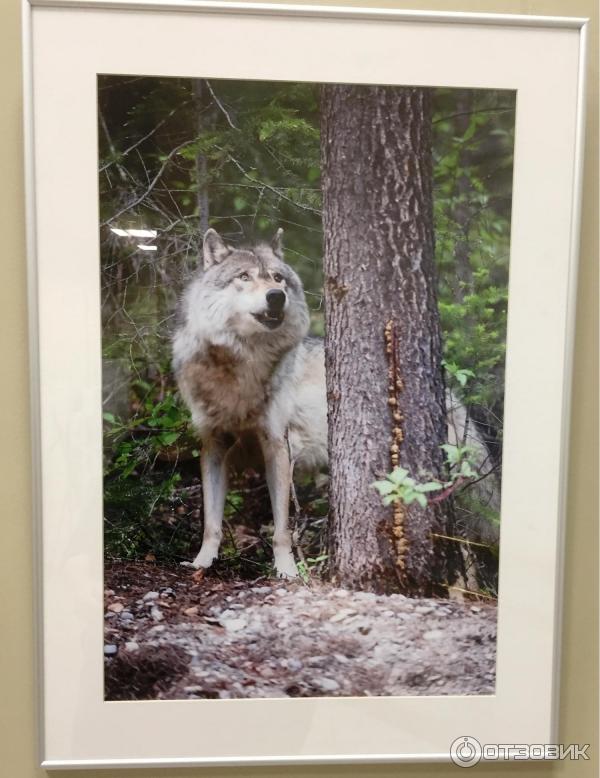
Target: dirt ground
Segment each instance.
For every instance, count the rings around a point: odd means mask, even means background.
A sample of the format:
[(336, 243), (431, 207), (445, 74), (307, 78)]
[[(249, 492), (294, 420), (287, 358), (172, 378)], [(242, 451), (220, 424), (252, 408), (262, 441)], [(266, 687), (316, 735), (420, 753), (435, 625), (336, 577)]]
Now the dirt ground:
[(105, 697), (110, 700), (335, 696), (492, 694), (495, 682), (496, 606), (492, 605), (346, 591), (326, 584), (266, 579), (226, 581), (209, 574), (201, 581), (193, 581), (190, 569), (146, 563), (116, 562), (107, 565), (105, 580)]

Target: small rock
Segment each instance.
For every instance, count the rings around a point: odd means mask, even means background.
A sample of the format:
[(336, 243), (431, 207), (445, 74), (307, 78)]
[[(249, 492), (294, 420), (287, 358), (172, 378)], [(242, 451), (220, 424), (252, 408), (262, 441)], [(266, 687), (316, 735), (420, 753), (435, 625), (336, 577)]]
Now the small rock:
[(124, 606), (125, 607), (122, 603), (117, 602), (110, 604), (107, 608), (107, 610), (115, 613), (119, 613), (124, 610)]
[(248, 622), (245, 618), (231, 618), (223, 621), (222, 624), (228, 632), (235, 632), (243, 630), (247, 626)]
[(347, 590), (343, 589), (339, 589), (334, 592), (334, 596), (342, 598), (345, 597), (350, 593)]
[(385, 618), (391, 618), (394, 616), (394, 612), (390, 610), (385, 610), (381, 612), (381, 616)]
[(338, 662), (343, 664), (348, 662), (349, 661), (348, 657), (344, 655), (339, 653), (335, 653), (333, 656)]
[(150, 613), (151, 617), (156, 621), (162, 621), (164, 617), (161, 611), (158, 607), (152, 607)]
[(473, 606), (469, 609), (474, 613), (480, 613), (482, 610), (482, 608), (478, 606)]
[(129, 611), (125, 610), (121, 612), (120, 617), (121, 621), (129, 622), (134, 620), (134, 615)]
[(148, 591), (143, 597), (143, 602), (150, 602), (159, 598), (159, 593), (154, 591)]
[(303, 663), (299, 660), (295, 658), (289, 658), (287, 661), (287, 667), (292, 671), (296, 672), (302, 669)]
[(111, 589), (107, 589), (105, 590), (104, 591), (104, 595), (108, 597), (110, 596), (114, 596), (115, 595), (115, 591)]
[(358, 592), (353, 596), (358, 600), (364, 602), (372, 602), (376, 600), (377, 596), (375, 593), (369, 592)]
[(434, 609), (432, 606), (429, 606), (425, 605), (427, 606), (419, 606), (414, 609), (416, 613), (425, 614), (433, 613)]
[(268, 586), (256, 586), (251, 588), (251, 591), (258, 594), (266, 594), (270, 592), (271, 588)]
[(338, 682), (333, 679), (328, 678), (324, 677), (314, 678), (314, 685), (323, 691), (330, 692), (338, 690), (339, 686)]
[(437, 629), (433, 629), (423, 633), (423, 638), (426, 640), (438, 640), (444, 636), (444, 631)]
[(336, 623), (342, 621), (351, 616), (356, 614), (356, 611), (346, 608), (341, 610), (328, 620), (332, 623)]
[(133, 652), (138, 650), (139, 649), (139, 645), (136, 641), (130, 641), (125, 643), (125, 649), (130, 652)]
[(282, 597), (286, 595), (287, 594), (287, 590), (283, 588), (279, 588), (275, 590), (275, 594), (280, 597)]
[(388, 663), (390, 659), (391, 653), (393, 649), (393, 645), (386, 641), (375, 645), (372, 650), (372, 654), (375, 659), (379, 662), (383, 662)]
[(187, 608), (183, 611), (185, 615), (189, 616), (193, 616), (198, 614), (199, 612), (199, 607), (197, 606), (192, 606)]
[(113, 619), (117, 617), (117, 614), (113, 612), (106, 612), (104, 615), (105, 619)]
[(108, 645), (104, 645), (104, 655), (107, 656), (113, 656), (117, 654), (118, 649), (116, 645), (112, 644), (106, 644)]

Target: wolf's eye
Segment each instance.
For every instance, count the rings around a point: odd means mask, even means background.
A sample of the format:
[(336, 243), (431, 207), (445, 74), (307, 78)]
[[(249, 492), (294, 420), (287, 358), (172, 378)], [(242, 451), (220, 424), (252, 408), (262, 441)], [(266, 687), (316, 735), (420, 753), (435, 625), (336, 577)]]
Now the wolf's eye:
[(273, 276), (273, 280), (277, 283), (279, 283), (283, 281), (283, 277), (281, 274), (277, 273), (276, 272)]
[(238, 278), (243, 281), (249, 281), (250, 279), (250, 277), (248, 273), (246, 272), (239, 274)]

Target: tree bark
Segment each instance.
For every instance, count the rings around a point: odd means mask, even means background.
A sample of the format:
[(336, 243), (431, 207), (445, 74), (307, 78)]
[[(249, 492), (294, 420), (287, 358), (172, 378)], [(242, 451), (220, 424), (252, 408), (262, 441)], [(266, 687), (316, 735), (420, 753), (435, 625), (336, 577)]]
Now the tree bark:
[[(419, 596), (446, 592), (448, 568), (444, 543), (433, 535), (448, 533), (451, 506), (442, 503), (385, 508), (372, 483), (386, 475), (396, 461), (420, 482), (444, 476), (442, 445), (446, 440), (446, 418), (439, 316), (437, 307), (432, 200), (431, 108), (429, 91), (421, 89), (361, 86), (327, 85), (322, 90), (322, 172), (324, 203), (324, 254), (326, 321), (326, 358), (329, 422), (330, 480), (330, 567), (333, 579), (343, 586), (380, 591), (398, 591)], [(386, 355), (385, 331), (388, 324), (389, 351)], [(400, 447), (394, 460), (393, 445)]]

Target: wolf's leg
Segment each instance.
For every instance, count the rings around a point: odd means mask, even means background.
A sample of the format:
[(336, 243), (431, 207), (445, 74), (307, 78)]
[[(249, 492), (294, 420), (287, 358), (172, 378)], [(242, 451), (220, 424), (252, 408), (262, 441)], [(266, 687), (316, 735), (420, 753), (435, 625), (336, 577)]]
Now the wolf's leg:
[(287, 443), (284, 437), (278, 438), (265, 434), (259, 436), (265, 462), (266, 477), (270, 495), (274, 522), (273, 546), (275, 567), (279, 577), (297, 577), (297, 571), (292, 551), (292, 544), (288, 521), (291, 479), (291, 467)]
[(204, 441), (201, 457), (201, 470), (203, 489), (204, 511), (204, 527), (202, 547), (192, 564), (196, 568), (208, 568), (217, 556), (222, 534), (222, 524), (227, 485), (227, 470), (225, 458), (227, 447), (221, 440), (215, 438)]

